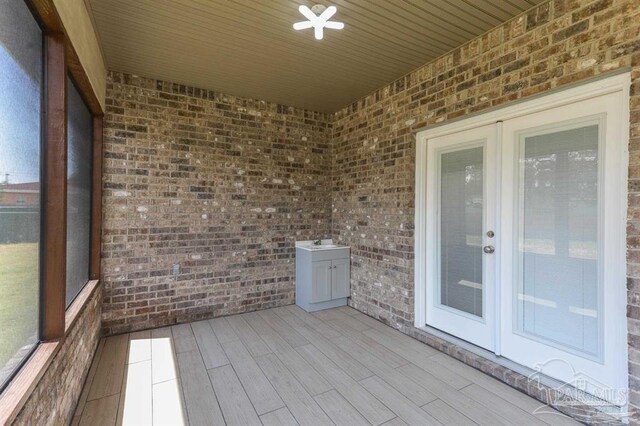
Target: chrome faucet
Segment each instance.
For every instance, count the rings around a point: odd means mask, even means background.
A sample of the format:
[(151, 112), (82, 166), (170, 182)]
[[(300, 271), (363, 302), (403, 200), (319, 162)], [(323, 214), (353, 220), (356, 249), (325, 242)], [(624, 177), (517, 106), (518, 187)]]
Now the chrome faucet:
[(318, 246), (322, 244), (322, 240), (320, 239), (316, 240), (313, 241), (313, 245), (314, 245)]

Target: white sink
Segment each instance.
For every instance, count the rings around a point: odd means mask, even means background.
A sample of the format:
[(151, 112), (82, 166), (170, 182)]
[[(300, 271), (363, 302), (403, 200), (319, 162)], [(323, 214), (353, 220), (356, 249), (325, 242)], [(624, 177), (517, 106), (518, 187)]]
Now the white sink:
[(321, 245), (317, 245), (299, 246), (300, 248), (313, 251), (326, 250), (343, 248), (340, 246), (333, 244), (323, 244)]
[(301, 241), (296, 241), (296, 248), (298, 248), (309, 251), (322, 251), (326, 250), (347, 249), (348, 247), (346, 246), (334, 244), (332, 239), (325, 239), (321, 240), (321, 244), (315, 245), (313, 240)]

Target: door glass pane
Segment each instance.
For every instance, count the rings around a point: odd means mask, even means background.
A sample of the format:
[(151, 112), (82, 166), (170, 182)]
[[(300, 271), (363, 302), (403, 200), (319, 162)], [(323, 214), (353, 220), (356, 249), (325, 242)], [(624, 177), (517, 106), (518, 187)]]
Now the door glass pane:
[(90, 244), (91, 183), (92, 140), (93, 126), (91, 113), (72, 81), (69, 77), (67, 82), (68, 94), (67, 134), (68, 142), (67, 199), (67, 249), (66, 302), (67, 308), (89, 280)]
[(545, 133), (523, 138), (521, 144), (519, 214), (519, 264), (517, 270), (519, 285), (516, 304), (518, 308), (518, 324), (521, 331), (591, 355), (597, 355), (599, 346), (598, 265), (598, 125), (594, 124), (573, 129)]
[(474, 147), (453, 152), (443, 153), (440, 158), (440, 298), (441, 304), (482, 318), (482, 269), (483, 177), (483, 147)]
[(39, 301), (40, 181), (41, 106), (43, 66), (42, 61), (42, 32), (24, 1), (0, 0), (0, 390), (38, 341)]

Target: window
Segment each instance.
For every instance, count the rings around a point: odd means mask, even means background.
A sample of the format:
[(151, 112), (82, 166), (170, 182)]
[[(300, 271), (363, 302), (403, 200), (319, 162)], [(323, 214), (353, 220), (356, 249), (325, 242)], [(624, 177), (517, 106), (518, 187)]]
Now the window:
[[(42, 31), (25, 3), (20, 1), (1, 0), (0, 5), (0, 231), (0, 388), (4, 387), (13, 374), (28, 356), (37, 343), (39, 330), (40, 208), (39, 200), (41, 160), (41, 117), (43, 85), (43, 40)], [(27, 191), (35, 201), (26, 206), (24, 197), (16, 195)]]
[(91, 213), (91, 194), (92, 128), (92, 115), (75, 86), (72, 80), (68, 77), (67, 88), (67, 138), (68, 142), (67, 183), (67, 211), (66, 304), (67, 308), (89, 279)]

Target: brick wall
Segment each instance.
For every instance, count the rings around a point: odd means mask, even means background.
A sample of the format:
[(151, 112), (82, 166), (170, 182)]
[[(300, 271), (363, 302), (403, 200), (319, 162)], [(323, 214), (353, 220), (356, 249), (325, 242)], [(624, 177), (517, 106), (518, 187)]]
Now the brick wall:
[[(413, 335), (414, 296), (413, 291), (414, 239), (413, 231), (414, 211), (415, 129), (455, 118), (623, 68), (632, 69), (630, 147), (628, 252), (629, 336), (631, 400), (636, 407), (640, 406), (640, 88), (640, 0), (555, 0), (541, 5), (426, 65), (336, 113), (333, 122), (332, 237), (352, 247), (352, 297), (350, 303), (356, 308)], [(505, 371), (493, 375), (509, 378)]]
[[(330, 170), (330, 121), (326, 115), (130, 75), (111, 72), (108, 79), (104, 137), (103, 259), (102, 272), (104, 287), (103, 328), (109, 334), (289, 304), (294, 302), (294, 241), (329, 236), (331, 215)], [(172, 264), (181, 263), (181, 273), (172, 275)]]
[(86, 302), (61, 347), (24, 405), (13, 424), (14, 426), (23, 425), (63, 425), (70, 424), (95, 352), (97, 347), (100, 335), (101, 297), (101, 290), (99, 286)]

